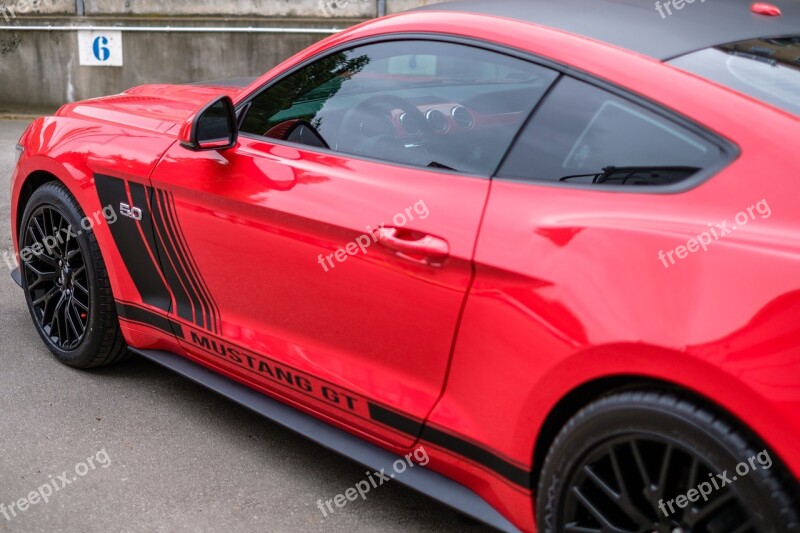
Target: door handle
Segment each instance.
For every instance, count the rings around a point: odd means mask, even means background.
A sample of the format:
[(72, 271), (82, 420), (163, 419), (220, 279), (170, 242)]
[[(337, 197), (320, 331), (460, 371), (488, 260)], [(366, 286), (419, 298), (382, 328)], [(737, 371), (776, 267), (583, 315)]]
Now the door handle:
[(440, 266), (449, 255), (450, 251), (448, 242), (438, 237), (413, 231), (382, 227), (377, 230), (378, 241), (385, 247), (394, 251), (403, 258), (414, 262), (435, 266)]

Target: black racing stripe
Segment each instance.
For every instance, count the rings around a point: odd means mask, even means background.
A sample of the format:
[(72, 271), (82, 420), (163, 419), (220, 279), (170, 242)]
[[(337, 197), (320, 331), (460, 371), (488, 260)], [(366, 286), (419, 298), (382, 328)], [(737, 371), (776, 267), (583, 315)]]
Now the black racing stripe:
[(176, 301), (176, 314), (185, 320), (193, 323), (193, 313), (194, 305), (190, 298), (189, 291), (191, 290), (188, 280), (183, 273), (183, 269), (178, 260), (175, 252), (169, 241), (169, 236), (165, 228), (160, 206), (155, 199), (155, 191), (148, 187), (147, 192), (147, 204), (150, 208), (155, 229), (156, 243), (164, 276), (171, 289)]
[(526, 489), (532, 489), (532, 473), (509, 462), (486, 449), (437, 429), (425, 427), (422, 434), (422, 439), (452, 451), (462, 456), (470, 459), (496, 472), (515, 484)]
[(190, 248), (188, 246), (180, 223), (177, 216), (174, 199), (174, 195), (170, 192), (164, 192), (169, 200), (166, 204), (168, 214), (173, 222), (174, 227), (178, 240), (178, 244), (184, 252), (189, 269), (189, 274), (193, 276), (197, 282), (200, 291), (199, 295), (205, 301), (210, 313), (211, 332), (220, 333), (220, 315), (218, 305), (211, 294), (203, 277), (200, 273)]
[(116, 301), (116, 307), (119, 317), (130, 321), (142, 323), (153, 327), (171, 335), (175, 335), (181, 339), (185, 338), (182, 325), (162, 315), (134, 305), (118, 301)]
[(180, 274), (182, 279), (186, 280), (190, 296), (195, 313), (195, 319), (192, 321), (199, 327), (207, 330), (211, 330), (211, 326), (209, 318), (209, 310), (206, 302), (203, 301), (200, 295), (199, 286), (195, 277), (191, 275), (185, 253), (179, 242), (172, 220), (169, 215), (169, 201), (164, 191), (156, 189), (154, 198), (158, 206), (158, 210), (163, 226), (169, 237), (169, 241), (165, 242), (169, 247), (171, 252), (177, 260), (176, 265), (180, 270)]
[(424, 426), (422, 423), (390, 410), (370, 402), (369, 405), (369, 411), (372, 419), (402, 432), (415, 438), (419, 437)]
[(369, 407), (370, 414), (373, 420), (398, 430), (413, 437), (419, 437), (423, 440), (434, 444), (458, 454), (486, 467), (499, 474), (513, 483), (526, 489), (532, 489), (532, 473), (509, 462), (484, 448), (438, 429), (427, 426), (420, 422), (370, 402)]
[[(169, 311), (171, 304), (171, 298), (167, 287), (161, 277), (159, 269), (152, 258), (136, 220), (126, 217), (119, 217), (116, 223), (108, 225), (119, 253), (143, 301), (156, 308)], [(122, 203), (130, 203), (124, 181), (118, 178), (99, 174), (94, 174), (95, 183), (101, 205), (115, 208)], [(137, 207), (144, 210), (146, 205)], [(154, 257), (157, 251), (151, 250)]]

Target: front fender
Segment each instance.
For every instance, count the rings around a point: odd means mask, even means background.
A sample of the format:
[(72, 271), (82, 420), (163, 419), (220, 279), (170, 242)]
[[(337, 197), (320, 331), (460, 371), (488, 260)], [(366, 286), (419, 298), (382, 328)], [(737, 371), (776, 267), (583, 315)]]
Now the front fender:
[[(99, 216), (107, 206), (101, 205), (94, 183), (95, 173), (101, 173), (148, 185), (152, 172), (159, 160), (176, 139), (161, 133), (129, 129), (120, 126), (71, 117), (48, 117), (35, 120), (22, 139), (24, 153), (12, 175), (12, 233), (15, 251), (19, 255), (19, 226), (32, 185), (39, 184), (45, 175), (61, 182), (77, 200), (84, 213), (87, 227), (90, 223), (102, 250), (114, 294), (119, 298), (136, 300), (137, 292), (118, 253), (108, 225), (117, 218)], [(120, 205), (111, 205), (117, 217)]]

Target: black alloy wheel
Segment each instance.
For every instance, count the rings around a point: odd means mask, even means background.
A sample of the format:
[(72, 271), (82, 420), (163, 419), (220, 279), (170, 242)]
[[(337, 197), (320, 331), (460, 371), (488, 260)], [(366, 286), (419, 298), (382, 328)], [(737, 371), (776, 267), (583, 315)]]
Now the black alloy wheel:
[(92, 219), (86, 218), (79, 203), (64, 184), (54, 181), (44, 184), (32, 193), (25, 206), (19, 233), (22, 283), (29, 311), (40, 337), (60, 362), (73, 367), (83, 369), (99, 367), (120, 361), (129, 355), (121, 330), (109, 277), (95, 232), (99, 225), (115, 223), (100, 217), (99, 210)]
[(33, 316), (41, 330), (54, 346), (64, 351), (71, 351), (80, 345), (86, 336), (90, 317), (90, 291), (85, 258), (78, 243), (75, 230), (58, 209), (50, 205), (44, 205), (36, 209), (28, 220), (22, 242), (24, 249), (30, 250), (31, 259), (22, 263)]
[[(563, 520), (565, 532), (599, 533), (603, 531), (672, 533), (691, 532), (716, 532), (749, 533), (758, 531), (750, 514), (738, 495), (701, 459), (678, 442), (655, 435), (633, 433), (610, 440), (595, 447), (577, 466), (568, 483), (571, 488), (565, 499)], [(674, 500), (676, 496), (685, 495), (701, 483), (710, 489), (707, 502), (698, 495), (692, 495), (699, 500), (680, 507)], [(727, 473), (726, 477), (734, 481), (736, 476)]]
[(539, 478), (535, 504), (538, 530), (542, 533), (778, 533), (800, 532), (800, 488), (797, 481), (776, 455), (746, 427), (706, 401), (688, 397), (674, 391), (634, 390), (614, 393), (597, 400), (578, 411), (563, 427), (550, 446)]

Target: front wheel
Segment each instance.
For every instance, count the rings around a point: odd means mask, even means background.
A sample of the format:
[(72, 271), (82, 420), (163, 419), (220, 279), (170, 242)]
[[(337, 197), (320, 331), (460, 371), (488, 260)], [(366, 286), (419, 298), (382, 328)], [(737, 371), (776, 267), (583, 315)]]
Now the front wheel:
[(126, 349), (119, 326), (110, 284), (99, 246), (93, 231), (82, 227), (83, 213), (76, 200), (61, 183), (50, 182), (35, 190), (26, 207), (20, 232), (21, 270), (23, 286), (29, 311), (39, 334), (49, 349), (61, 363), (78, 368), (90, 368), (102, 366), (118, 361), (126, 356)]
[(766, 532), (785, 533), (798, 531), (797, 482), (789, 477), (778, 460), (744, 430), (725, 420), (706, 407), (667, 393), (625, 392), (604, 398), (583, 409), (569, 421), (556, 438), (547, 456), (538, 487), (537, 520), (539, 531), (546, 533), (576, 532), (701, 533), (747, 533)]

